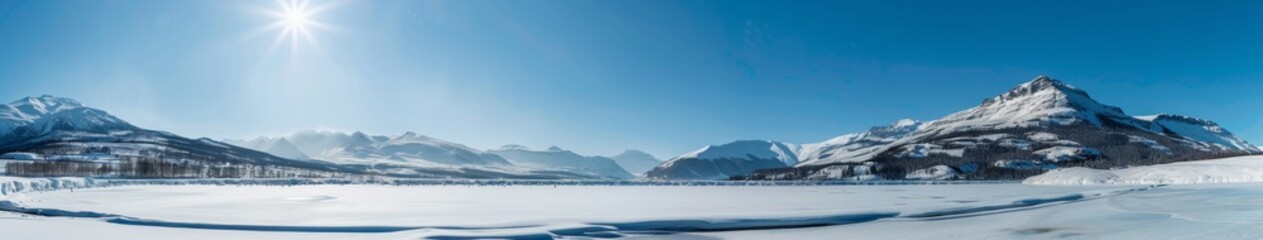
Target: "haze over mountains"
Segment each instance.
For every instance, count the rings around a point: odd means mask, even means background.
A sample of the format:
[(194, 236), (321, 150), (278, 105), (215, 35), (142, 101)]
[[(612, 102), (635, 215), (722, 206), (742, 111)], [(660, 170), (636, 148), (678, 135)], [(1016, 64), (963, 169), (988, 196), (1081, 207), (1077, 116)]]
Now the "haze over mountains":
[(899, 120), (861, 132), (846, 134), (818, 143), (794, 144), (768, 140), (744, 140), (704, 147), (662, 162), (647, 153), (631, 150), (612, 157), (584, 155), (555, 146), (540, 150), (514, 144), (486, 151), (412, 132), (395, 135), (371, 135), (359, 132), (304, 131), (281, 137), (261, 137), (249, 140), (188, 139), (175, 134), (141, 128), (98, 109), (87, 107), (75, 100), (51, 96), (31, 97), (0, 106), (0, 152), (32, 152), (52, 157), (75, 158), (89, 154), (106, 155), (119, 160), (145, 159), (216, 166), (226, 164), (279, 167), (296, 170), (410, 177), (503, 178), (586, 178), (627, 179), (641, 177), (656, 179), (823, 179), (860, 180), (895, 179), (930, 180), (1018, 179), (1062, 167), (1114, 168), (1262, 153), (1254, 146), (1210, 120), (1171, 114), (1136, 116), (1125, 114), (1122, 109), (1094, 101), (1086, 91), (1042, 75), (997, 96), (985, 99), (980, 105), (931, 121)]
[[(260, 137), (249, 141), (228, 139), (224, 142), (278, 155), (301, 157), (343, 165), (368, 165), (377, 170), (402, 175), (417, 174), (419, 170), (460, 169), (528, 175), (532, 174), (576, 178), (602, 178), (625, 179), (632, 178), (648, 170), (644, 165), (649, 164), (656, 165), (661, 162), (646, 154), (633, 161), (628, 161), (628, 167), (643, 171), (629, 172), (613, 159), (599, 156), (585, 156), (554, 146), (544, 150), (532, 150), (520, 145), (508, 145), (500, 149), (481, 151), (464, 145), (409, 132), (394, 136), (370, 135), (360, 132), (351, 133), (310, 131), (303, 131), (284, 137)], [(633, 149), (627, 152), (640, 152)]]
[[(1134, 166), (1247, 154), (1259, 154), (1260, 150), (1212, 121), (1170, 114), (1137, 117), (1125, 114), (1120, 108), (1099, 103), (1082, 90), (1045, 76), (1040, 76), (995, 97), (985, 99), (980, 106), (964, 110), (933, 121), (900, 120), (886, 126), (874, 127), (868, 131), (843, 135), (820, 143), (798, 145), (771, 141), (739, 141), (727, 144), (710, 146), (674, 158), (647, 173), (648, 177), (666, 179), (846, 179), (857, 180), (890, 179), (1018, 179), (1055, 168), (1071, 166), (1102, 168)], [(767, 167), (785, 165), (779, 168)]]

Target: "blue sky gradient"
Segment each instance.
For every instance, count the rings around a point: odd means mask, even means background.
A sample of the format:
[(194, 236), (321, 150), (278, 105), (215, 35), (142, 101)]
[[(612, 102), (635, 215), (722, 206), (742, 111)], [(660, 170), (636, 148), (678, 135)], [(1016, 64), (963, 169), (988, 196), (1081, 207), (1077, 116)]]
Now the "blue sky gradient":
[(704, 146), (740, 139), (771, 139), (796, 143), (815, 142), (904, 118), (930, 120), (964, 109), (1043, 73), (1089, 91), (1099, 101), (1121, 107), (1133, 115), (1176, 113), (1211, 119), (1253, 142), (1263, 142), (1263, 27), (1263, 2), (1253, 1), (708, 1), (311, 1), (323, 10), (310, 18), (326, 25), (295, 44), (277, 40), (280, 31), (264, 28), (278, 19), (265, 13), (281, 8), (275, 1), (126, 1), (0, 0), (0, 100), (48, 94), (75, 98), (144, 127), (195, 137), (242, 138), (317, 129), (393, 134), (412, 131), (485, 149), (515, 142), (539, 149), (555, 145), (585, 154), (613, 155), (628, 148), (645, 150), (664, 159)]

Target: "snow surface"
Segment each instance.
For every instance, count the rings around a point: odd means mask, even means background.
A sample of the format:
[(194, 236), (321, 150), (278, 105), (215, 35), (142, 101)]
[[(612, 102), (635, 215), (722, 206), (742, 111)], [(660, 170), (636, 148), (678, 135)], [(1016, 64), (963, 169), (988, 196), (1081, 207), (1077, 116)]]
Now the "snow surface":
[(1025, 170), (1049, 170), (1057, 168), (1057, 165), (1051, 162), (1047, 162), (1040, 160), (1022, 160), (999, 160), (994, 162), (993, 166), (997, 167), (1014, 169)]
[(1071, 161), (1092, 159), (1101, 155), (1100, 151), (1096, 149), (1090, 148), (1056, 146), (1035, 151), (1033, 154), (1043, 156), (1043, 160), (1053, 162), (1062, 162)]
[(1079, 167), (1059, 169), (1028, 178), (1023, 183), (1030, 184), (1048, 185), (1069, 184), (1181, 184), (1263, 182), (1263, 156), (1246, 156), (1222, 159), (1184, 162), (1109, 170), (1092, 169)]
[(1145, 145), (1151, 148), (1165, 153), (1169, 155), (1173, 154), (1173, 151), (1169, 148), (1161, 144), (1154, 140), (1147, 138), (1138, 136), (1130, 135), (1129, 138), (1129, 143), (1137, 143)]
[(582, 239), (623, 237), (641, 239), (839, 239), (972, 239), (1263, 239), (1263, 190), (1263, 183), (1242, 184), (1049, 186), (1020, 184), (819, 186), (567, 186), (438, 185), (418, 186), (382, 185), (126, 185), (98, 188), (76, 188), (109, 183), (70, 178), (48, 179), (1, 178), (0, 186), (30, 186), (20, 193), (11, 191), (0, 197), (0, 226), (6, 239), (171, 239), (174, 235), (181, 239), (464, 239), (475, 238)]
[(943, 165), (937, 165), (929, 168), (921, 169), (910, 172), (905, 176), (906, 179), (919, 180), (949, 180), (959, 178), (959, 172), (949, 166)]
[[(686, 238), (695, 234), (757, 234), (774, 229), (812, 229), (816, 226), (880, 225), (910, 221), (936, 221), (940, 218), (964, 217), (1035, 208), (1109, 196), (1147, 187), (1075, 186), (1048, 187), (1013, 184), (977, 185), (769, 186), (491, 186), (462, 185), (432, 186), (360, 185), (241, 186), (176, 185), (140, 185), (53, 191), (30, 191), (0, 196), (0, 218), (0, 226), (5, 226), (5, 236), (17, 239), (165, 239), (175, 235), (183, 239), (409, 239), (491, 237), (518, 238), (591, 238), (614, 237)], [(771, 239), (801, 238), (832, 239), (838, 235), (783, 235)], [(31, 181), (48, 183), (44, 178)]]
[(1055, 134), (1044, 132), (1031, 132), (1033, 133), (1028, 133), (1028, 138), (1033, 141), (1046, 142), (1056, 141), (1059, 140), (1059, 136)]
[(13, 160), (39, 160), (44, 158), (37, 153), (17, 152), (8, 153), (0, 154), (0, 159)]
[[(689, 237), (696, 239), (962, 239), (1225, 239), (1263, 239), (1263, 205), (1259, 201), (1263, 196), (1263, 184), (1209, 184), (1205, 185), (1173, 185), (1100, 197), (992, 214), (982, 214), (970, 217), (945, 217), (932, 220), (902, 221), (883, 221), (815, 228), (777, 229), (757, 231), (690, 233)], [(984, 193), (993, 190), (984, 188), (972, 189)]]

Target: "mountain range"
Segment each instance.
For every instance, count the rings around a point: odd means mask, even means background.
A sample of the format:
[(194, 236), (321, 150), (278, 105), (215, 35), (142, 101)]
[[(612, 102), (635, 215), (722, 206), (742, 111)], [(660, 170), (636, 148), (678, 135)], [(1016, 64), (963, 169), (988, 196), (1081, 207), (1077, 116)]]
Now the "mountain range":
[[(151, 130), (135, 126), (102, 110), (88, 107), (72, 99), (46, 95), (38, 97), (28, 97), (0, 106), (0, 153), (34, 153), (48, 158), (81, 159), (103, 157), (120, 160), (149, 160), (199, 166), (242, 166), (273, 167), (292, 172), (316, 172), (366, 174), (405, 177), (511, 178), (518, 179), (631, 178), (632, 174), (624, 170), (612, 159), (601, 157), (576, 157), (579, 165), (592, 160), (604, 167), (604, 171), (586, 171), (592, 169), (572, 166), (515, 165), (499, 155), (489, 153), (458, 144), (410, 132), (392, 136), (372, 136), (359, 132), (350, 133), (306, 131), (283, 137), (262, 137), (247, 141), (218, 141), (205, 138), (193, 139), (162, 131)], [(569, 151), (557, 151), (568, 157), (579, 156)]]
[[(513, 178), (595, 178), (628, 179), (636, 176), (613, 158), (598, 156), (585, 156), (554, 146), (544, 150), (532, 150), (520, 145), (507, 145), (500, 149), (482, 151), (464, 145), (410, 132), (394, 136), (370, 135), (361, 132), (347, 133), (323, 131), (304, 131), (283, 137), (259, 137), (252, 140), (225, 139), (224, 142), (282, 156), (298, 159), (309, 159), (341, 165), (364, 166), (374, 172), (403, 176), (416, 175), (438, 176), (453, 175), (449, 172), (474, 172), (484, 175), (495, 173), (514, 175)], [(648, 164), (656, 165), (661, 162), (646, 154), (633, 161), (624, 161), (639, 174), (651, 167), (643, 167)]]
[(662, 162), (647, 153), (631, 150), (612, 157), (584, 155), (555, 146), (540, 150), (510, 144), (497, 149), (479, 150), (464, 145), (411, 132), (394, 135), (371, 135), (361, 132), (304, 131), (281, 137), (260, 137), (249, 140), (227, 140), (195, 139), (135, 126), (102, 110), (88, 107), (72, 99), (51, 96), (29, 97), (0, 106), (0, 153), (34, 153), (47, 156), (79, 156), (87, 154), (105, 154), (121, 160), (153, 160), (205, 166), (268, 166), (300, 171), (378, 175), (397, 177), (559, 179), (585, 178), (626, 179), (641, 177), (653, 179), (737, 179), (760, 180), (802, 179), (815, 180), (976, 180), (1019, 179), (1052, 169), (1068, 167), (1115, 168), (1263, 153), (1263, 151), (1210, 120), (1171, 114), (1131, 116), (1119, 108), (1097, 102), (1085, 91), (1042, 75), (994, 97), (984, 99), (980, 105), (930, 121), (904, 119), (815, 143), (795, 144), (766, 140), (743, 140), (707, 146)]
[(138, 127), (98, 109), (87, 107), (72, 99), (45, 95), (38, 97), (28, 97), (0, 106), (0, 152), (23, 152), (36, 153), (46, 156), (81, 156), (86, 154), (103, 152), (121, 159), (147, 159), (188, 161), (205, 164), (242, 164), (262, 166), (274, 166), (317, 171), (346, 172), (359, 172), (358, 168), (325, 163), (285, 158), (204, 138), (192, 139), (161, 131), (150, 130)]
[(1125, 114), (1121, 108), (1100, 103), (1090, 97), (1087, 92), (1046, 76), (1040, 76), (995, 97), (985, 99), (980, 105), (928, 122), (905, 119), (857, 133), (847, 134), (818, 143), (798, 145), (773, 141), (741, 141), (706, 147), (674, 158), (648, 172), (647, 177), (661, 179), (847, 179), (851, 180), (896, 179), (947, 180), (952, 179), (1019, 179), (1055, 168), (1075, 166), (1113, 168), (1261, 153), (1260, 149), (1243, 140), (1212, 121), (1179, 115), (1161, 114), (1150, 116), (1133, 116)]

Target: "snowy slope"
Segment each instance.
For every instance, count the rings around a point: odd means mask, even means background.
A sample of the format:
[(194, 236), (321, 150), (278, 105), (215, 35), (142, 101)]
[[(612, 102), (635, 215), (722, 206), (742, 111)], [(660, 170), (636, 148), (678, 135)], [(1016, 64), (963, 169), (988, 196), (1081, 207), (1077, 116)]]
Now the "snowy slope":
[(1205, 146), (1220, 150), (1247, 151), (1258, 153), (1263, 153), (1255, 146), (1223, 128), (1213, 121), (1180, 115), (1166, 114), (1157, 114), (1159, 115), (1141, 116), (1136, 118), (1152, 123), (1152, 131), (1169, 133)]
[(1025, 179), (1024, 184), (1049, 185), (1110, 184), (1181, 184), (1263, 182), (1263, 156), (1246, 156), (1222, 159), (1182, 162), (1109, 170), (1082, 168), (1073, 168), (1059, 169)]
[(515, 165), (541, 169), (549, 169), (605, 178), (626, 179), (636, 177), (621, 167), (614, 160), (606, 157), (596, 156), (585, 156), (554, 146), (544, 150), (533, 150), (520, 145), (508, 145), (499, 149), (491, 150), (487, 152), (502, 157)]
[(662, 162), (650, 154), (637, 150), (628, 150), (618, 155), (610, 157), (612, 159), (621, 167), (634, 175), (642, 175), (648, 171), (661, 164)]
[(721, 145), (710, 145), (697, 150), (674, 158), (658, 166), (646, 173), (647, 177), (657, 179), (726, 179), (730, 177), (744, 175), (760, 169), (784, 167), (798, 163), (798, 151), (802, 148), (797, 145), (765, 140), (743, 140)]
[(819, 143), (803, 144), (800, 153), (801, 165), (812, 165), (822, 163), (847, 162), (859, 162), (867, 160), (880, 153), (881, 147), (903, 138), (919, 129), (925, 123), (910, 119), (902, 119), (889, 125), (872, 127), (869, 131), (847, 134)]

